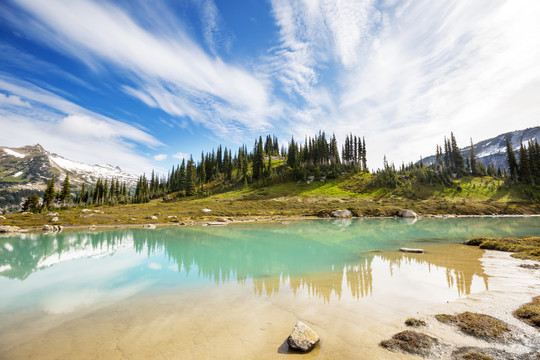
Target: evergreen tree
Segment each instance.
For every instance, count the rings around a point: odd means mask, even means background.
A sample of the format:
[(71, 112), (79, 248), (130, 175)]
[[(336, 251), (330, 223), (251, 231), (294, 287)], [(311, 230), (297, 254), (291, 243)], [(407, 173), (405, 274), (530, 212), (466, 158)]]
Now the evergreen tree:
[(33, 212), (37, 212), (39, 209), (39, 197), (37, 194), (33, 193), (27, 197), (22, 206), (23, 211)]
[(531, 171), (530, 171), (528, 155), (527, 151), (523, 144), (523, 142), (522, 141), (520, 145), (519, 156), (519, 163), (518, 168), (519, 172), (520, 180), (526, 183), (532, 183)]
[(196, 191), (196, 185), (197, 181), (196, 176), (196, 171), (192, 157), (190, 157), (190, 161), (189, 159), (187, 163), (186, 176), (186, 183), (185, 187), (186, 191), (186, 195), (189, 196), (194, 195)]
[(253, 177), (255, 180), (259, 180), (263, 177), (264, 167), (263, 148), (262, 141), (262, 137), (259, 137), (259, 139), (255, 144), (254, 154), (253, 165)]
[(478, 174), (477, 173), (477, 160), (476, 156), (473, 142), (471, 137), (470, 142), (471, 142), (470, 151), (470, 172), (474, 175)]
[(50, 208), (55, 198), (55, 192), (54, 188), (55, 184), (55, 176), (53, 175), (51, 179), (48, 181), (46, 190), (44, 195), (43, 202), (43, 207), (46, 209)]
[(506, 137), (506, 142), (507, 158), (509, 173), (512, 179), (514, 180), (518, 180), (518, 169), (517, 160), (514, 152), (511, 145), (508, 137)]
[(62, 189), (60, 195), (60, 200), (63, 204), (64, 206), (68, 203), (69, 203), (71, 195), (70, 188), (69, 174), (67, 173), (64, 181), (62, 185)]

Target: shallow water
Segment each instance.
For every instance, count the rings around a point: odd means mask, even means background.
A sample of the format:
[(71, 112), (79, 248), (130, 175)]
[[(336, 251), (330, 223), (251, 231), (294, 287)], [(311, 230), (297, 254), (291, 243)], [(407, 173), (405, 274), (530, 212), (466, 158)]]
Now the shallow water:
[[(320, 220), (275, 224), (230, 225), (226, 227), (179, 227), (151, 230), (77, 231), (53, 235), (27, 234), (0, 240), (0, 358), (272, 358), (289, 355), (283, 342), (298, 319), (310, 324), (322, 337), (321, 346), (306, 358), (408, 358), (384, 351), (376, 344), (394, 333), (404, 319), (431, 307), (489, 291), (492, 276), (485, 271), (482, 261), (483, 251), (458, 244), (473, 236), (511, 236), (540, 235), (540, 218), (473, 218), (423, 219), (416, 222), (396, 219), (372, 220)], [(423, 247), (426, 254), (405, 254), (395, 251), (400, 247)]]

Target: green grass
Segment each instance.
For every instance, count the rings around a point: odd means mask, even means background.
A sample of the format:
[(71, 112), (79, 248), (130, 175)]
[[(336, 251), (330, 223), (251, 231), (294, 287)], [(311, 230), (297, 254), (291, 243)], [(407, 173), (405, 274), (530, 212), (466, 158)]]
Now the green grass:
[(522, 238), (473, 238), (463, 243), (466, 245), (478, 246), (482, 249), (486, 249), (513, 252), (512, 256), (521, 259), (528, 259), (540, 261), (540, 237), (524, 237)]
[[(160, 198), (145, 204), (134, 204), (114, 206), (98, 206), (89, 208), (101, 210), (105, 213), (81, 214), (82, 207), (59, 210), (60, 225), (129, 225), (150, 223), (144, 218), (158, 212), (163, 213), (155, 223), (164, 223), (173, 222), (166, 216), (177, 216), (179, 221), (211, 221), (219, 217), (252, 218), (296, 217), (301, 216), (324, 216), (337, 209), (349, 209), (357, 216), (395, 216), (400, 209), (411, 209), (421, 215), (454, 214), (475, 215), (540, 213), (540, 203), (529, 201), (527, 196), (523, 196), (519, 186), (515, 189), (499, 187), (494, 193), (492, 187), (493, 178), (465, 178), (450, 187), (445, 188), (441, 185), (415, 185), (410, 189), (370, 188), (369, 183), (372, 176), (369, 172), (344, 175), (337, 179), (317, 180), (310, 183), (303, 181), (286, 181), (275, 175), (264, 183), (256, 183), (246, 186), (240, 181), (227, 183), (217, 180), (205, 186), (205, 191), (215, 193), (207, 197), (177, 198), (175, 194), (169, 195), (167, 203)], [(7, 214), (5, 224), (25, 227), (46, 225), (51, 217), (45, 212), (36, 215)], [(201, 212), (203, 208), (212, 209), (210, 213)], [(414, 197), (407, 196), (411, 190), (415, 193)], [(458, 185), (462, 187), (461, 191), (456, 190)]]

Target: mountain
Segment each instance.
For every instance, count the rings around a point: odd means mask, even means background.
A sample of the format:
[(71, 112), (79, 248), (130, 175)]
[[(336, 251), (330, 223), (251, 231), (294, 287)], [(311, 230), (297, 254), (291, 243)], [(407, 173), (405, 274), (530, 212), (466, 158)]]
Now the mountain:
[(18, 206), (23, 198), (34, 192), (41, 194), (45, 189), (47, 180), (54, 174), (59, 183), (65, 179), (65, 172), (69, 172), (71, 185), (77, 188), (84, 184), (94, 184), (98, 178), (107, 179), (118, 179), (121, 183), (125, 182), (130, 187), (134, 187), (138, 179), (136, 175), (126, 173), (119, 168), (111, 165), (90, 165), (67, 159), (57, 154), (47, 152), (40, 144), (26, 146), (18, 148), (0, 147), (0, 210), (8, 206)]
[[(540, 126), (537, 127), (509, 132), (484, 140), (474, 144), (475, 153), (478, 161), (487, 166), (488, 164), (493, 163), (496, 169), (499, 165), (502, 169), (507, 169), (506, 150), (506, 137), (508, 137), (511, 145), (515, 152), (518, 159), (519, 157), (518, 151), (522, 140), (525, 146), (529, 140), (537, 141), (540, 142)], [(432, 155), (423, 159), (423, 164), (432, 164), (435, 160), (435, 155)], [(464, 158), (470, 155), (470, 145), (461, 149), (462, 154)]]

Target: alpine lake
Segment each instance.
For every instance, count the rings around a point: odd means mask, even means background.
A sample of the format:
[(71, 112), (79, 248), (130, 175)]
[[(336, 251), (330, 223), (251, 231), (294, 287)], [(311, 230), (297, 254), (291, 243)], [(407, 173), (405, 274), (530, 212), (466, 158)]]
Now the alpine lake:
[[(276, 359), (280, 358), (359, 359), (413, 359), (408, 355), (392, 353), (380, 347), (379, 342), (404, 328), (403, 321), (408, 317), (432, 313), (446, 304), (481, 302), (500, 294), (515, 294), (515, 305), (531, 294), (540, 292), (540, 285), (515, 270), (512, 278), (505, 270), (519, 262), (505, 253), (489, 257), (484, 250), (460, 244), (471, 237), (515, 237), (540, 235), (540, 217), (497, 217), (493, 218), (375, 219), (310, 220), (269, 223), (230, 224), (226, 226), (181, 226), (146, 229), (82, 230), (49, 234), (32, 232), (0, 238), (0, 359)], [(289, 353), (285, 340), (298, 320), (305, 322), (321, 336), (321, 344), (309, 354)], [(425, 249), (425, 254), (408, 254), (397, 251), (402, 247)]]

